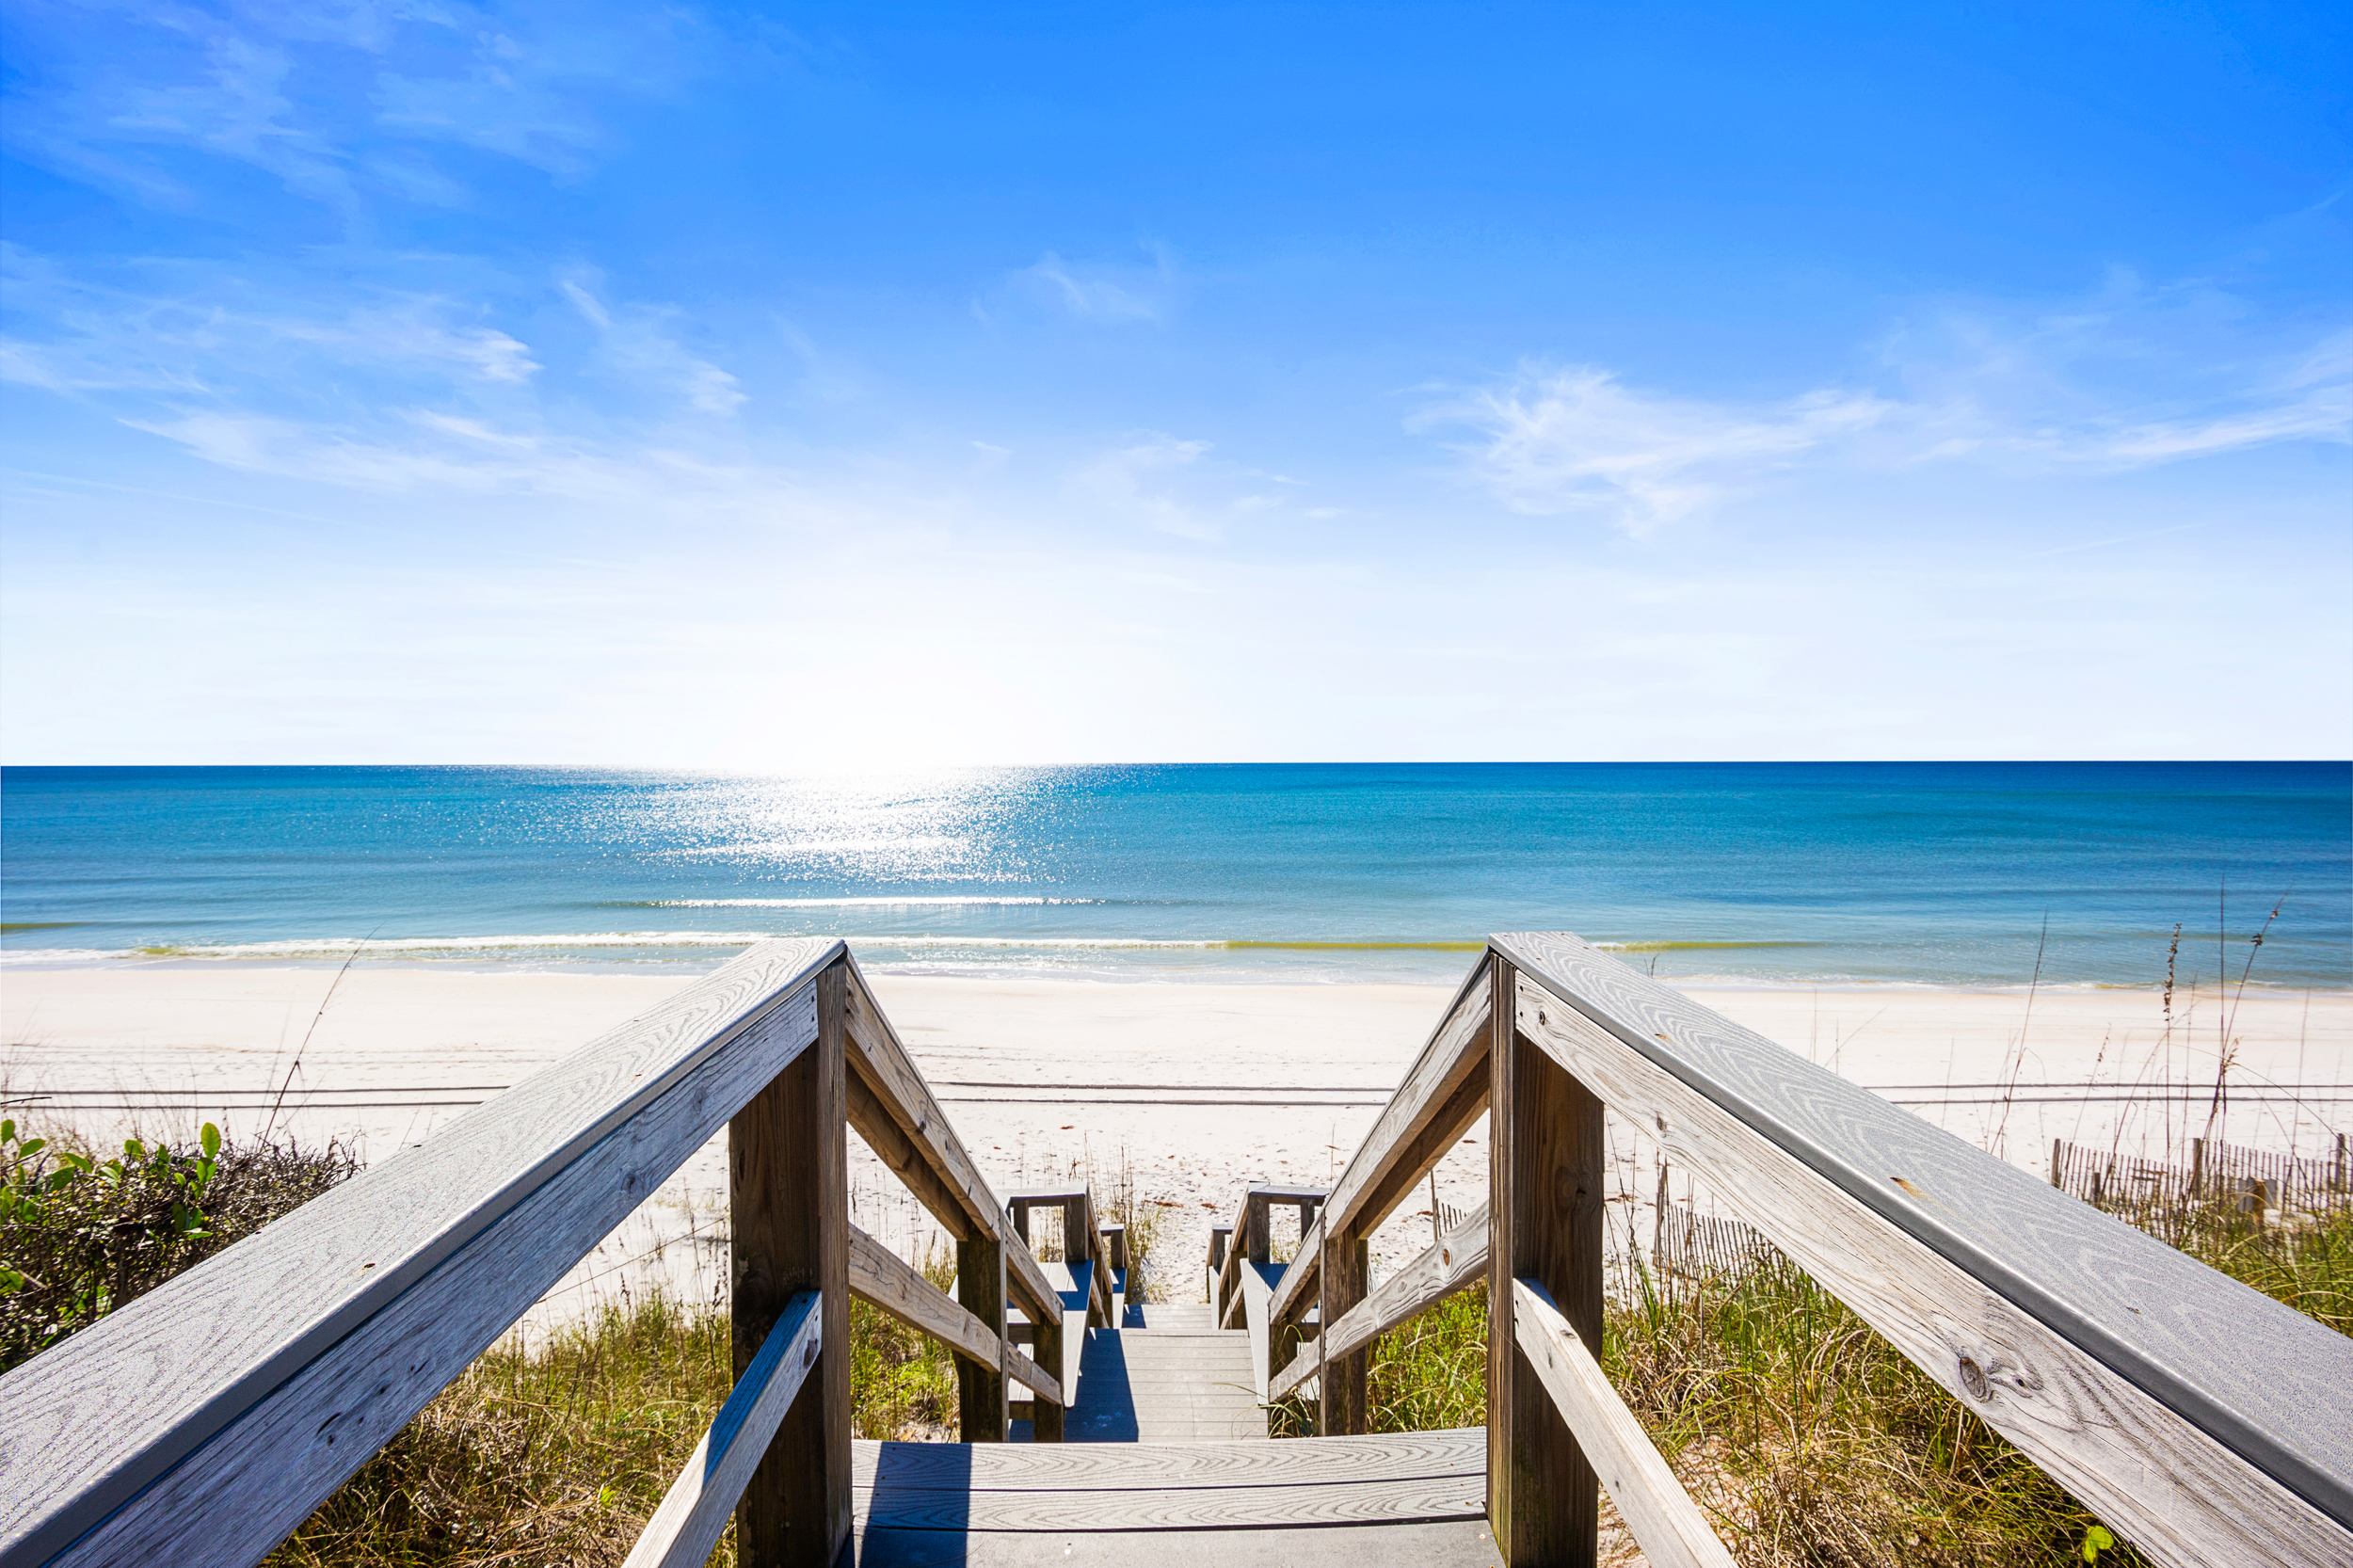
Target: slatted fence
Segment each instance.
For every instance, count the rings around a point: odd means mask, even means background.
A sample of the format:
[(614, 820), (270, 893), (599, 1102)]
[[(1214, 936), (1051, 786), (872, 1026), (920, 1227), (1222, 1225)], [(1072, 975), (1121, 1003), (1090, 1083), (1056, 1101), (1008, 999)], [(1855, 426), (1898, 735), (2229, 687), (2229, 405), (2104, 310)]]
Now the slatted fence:
[(2303, 1228), (2353, 1207), (2353, 1180), (2349, 1180), (2345, 1137), (2339, 1134), (2333, 1158), (2322, 1160), (2248, 1148), (2210, 1139), (2193, 1139), (2186, 1165), (2142, 1158), (2064, 1140), (2054, 1140), (2050, 1169), (2051, 1185), (2149, 1232), (2178, 1241), (2199, 1233), (2222, 1234)]

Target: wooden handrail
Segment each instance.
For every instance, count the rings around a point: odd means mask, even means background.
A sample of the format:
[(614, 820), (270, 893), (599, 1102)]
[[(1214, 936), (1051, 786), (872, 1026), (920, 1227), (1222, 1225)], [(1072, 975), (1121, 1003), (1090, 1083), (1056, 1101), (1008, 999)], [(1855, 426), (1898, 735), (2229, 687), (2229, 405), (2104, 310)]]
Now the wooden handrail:
[(1483, 959), (1471, 972), (1408, 1073), (1332, 1188), (1313, 1231), (1303, 1237), (1299, 1256), (1275, 1289), (1269, 1310), (1276, 1326), (1289, 1324), (1304, 1310), (1319, 1282), (1319, 1261), (1325, 1237), (1358, 1239), (1377, 1227), (1484, 1111), (1487, 1089), (1484, 1070), (1491, 983)]
[(1056, 1406), (1066, 1404), (1059, 1381), (928, 1280), (913, 1267), (855, 1225), (850, 1235), (849, 1281), (853, 1294), (931, 1337), (973, 1363), (1004, 1371)]
[[(1276, 1346), (1316, 1306), (1325, 1325), (1267, 1384), (1268, 1399), (1287, 1398), (1319, 1376), (1321, 1408), (1352, 1414), (1334, 1374), (1374, 1338), (1485, 1272), (1491, 1285), (1490, 1518), (1506, 1560), (1556, 1555), (1593, 1526), (1566, 1428), (1550, 1437), (1529, 1399), (1574, 1412), (1590, 1458), (1648, 1493), (1665, 1477), (1674, 1498), (1638, 1500), (1661, 1561), (1726, 1562), (1662, 1464), (1621, 1441), (1635, 1427), (1613, 1394), (1600, 1401), (1577, 1359), (1600, 1326), (1602, 1106), (1626, 1116), (1881, 1333), (2154, 1560), (2174, 1565), (2258, 1559), (2310, 1565), (2353, 1560), (2353, 1342), (1741, 1028), (1564, 933), (1495, 936), (1426, 1048), (1356, 1153), (1267, 1304), (1262, 1336)], [(1361, 1244), (1479, 1113), (1493, 1108), (1489, 1206), (1403, 1270), (1365, 1295)], [(1252, 1306), (1236, 1289), (1250, 1215), (1244, 1210), (1215, 1285), (1221, 1322)], [(1518, 1487), (1543, 1500), (1514, 1509)]]
[(1647, 1562), (1657, 1568), (1734, 1568), (1734, 1560), (1632, 1413), (1615, 1392), (1595, 1357), (1541, 1287), (1524, 1279), (1513, 1281), (1515, 1338), (1636, 1539)]
[(1064, 1217), (1065, 1264), (1071, 1268), (1074, 1287), (1080, 1286), (1077, 1270), (1080, 1256), (1086, 1260), (1088, 1277), (1084, 1285), (1087, 1320), (1091, 1327), (1117, 1327), (1118, 1313), (1111, 1270), (1090, 1189), (1082, 1182), (1053, 1187), (1024, 1190), (1008, 1194), (1003, 1202), (1016, 1232), (1025, 1245), (1029, 1242), (1028, 1217), (1031, 1210), (1043, 1206), (1060, 1210)]
[(267, 1552), (816, 1038), (815, 978), (844, 952), (840, 941), (814, 938), (760, 944), (684, 991), (460, 1117), (436, 1137), (398, 1154), (94, 1323), (0, 1379), (10, 1440), (0, 1446), (0, 1554), (9, 1564), (146, 1560), (252, 1561)]
[(1483, 1277), (1489, 1266), (1489, 1235), (1486, 1205), (1481, 1204), (1454, 1227), (1299, 1349), (1289, 1366), (1271, 1381), (1266, 1396), (1272, 1402), (1288, 1397), (1308, 1379), (1318, 1376), (1325, 1362), (1352, 1352)]
[[(760, 1526), (838, 1535), (849, 1528), (845, 1310), (853, 1282), (830, 1272), (855, 1253), (855, 1291), (945, 1340), (1000, 1389), (1013, 1376), (1041, 1399), (1040, 1437), (1059, 1436), (1061, 1381), (1009, 1347), (1001, 1329), (1003, 1292), (1053, 1307), (1058, 1349), (1060, 1297), (988, 1189), (838, 939), (763, 942), (678, 995), (480, 1106), (420, 1146), (406, 1150), (123, 1307), (0, 1379), (0, 1565), (258, 1560), (721, 1128), (729, 1132), (738, 1388), (706, 1444), (702, 1481), (675, 1488), (648, 1552), (671, 1560), (742, 1493)], [(1000, 1303), (994, 1327), (846, 1224), (841, 1140), (849, 1122), (952, 1232), (994, 1259), (977, 1290)], [(743, 1481), (770, 1439), (751, 1435), (760, 1422), (824, 1454), (803, 1480)], [(776, 1360), (794, 1353), (775, 1333), (793, 1313), (824, 1394), (794, 1400)]]
[(819, 1294), (806, 1291), (792, 1300), (671, 1486), (627, 1558), (623, 1568), (698, 1568), (709, 1560), (737, 1503), (816, 1360), (822, 1340)]
[[(1702, 1176), (1723, 1207), (1756, 1229), (2142, 1551), (2167, 1563), (2255, 1560), (2317, 1565), (2353, 1560), (2353, 1342), (1702, 1006), (1563, 932), (1493, 936), (1490, 958), (1517, 975), (1504, 1004), (1523, 1046), (1656, 1137), (1675, 1163)], [(1498, 1244), (1495, 1272), (1516, 1269)]]
[[(1489, 1521), (1507, 1560), (1545, 1560), (1592, 1550), (1597, 1466), (1653, 1560), (1720, 1568), (1727, 1560), (1593, 1360), (1602, 1320), (1603, 1107), (1628, 1117), (1801, 1267), (2151, 1558), (2167, 1565), (2259, 1560), (2312, 1568), (2353, 1560), (2353, 1342), (1804, 1061), (1562, 933), (1497, 936), (1334, 1190), (1253, 1185), (1209, 1280), (1219, 1320), (1245, 1321), (1261, 1399), (1284, 1398), (1316, 1376), (1321, 1407), (1361, 1422), (1363, 1347), (1482, 1272), (1490, 1284)], [(1037, 1436), (1057, 1439), (1066, 1400), (1064, 1300), (961, 1143), (840, 942), (764, 942), (711, 977), (0, 1379), (0, 1567), (181, 1560), (256, 1561), (720, 1128), (729, 1127), (737, 1389), (639, 1546), (639, 1564), (692, 1561), (732, 1506), (753, 1558), (835, 1554), (850, 1530), (846, 1304), (856, 1293), (953, 1349), (967, 1438), (1003, 1438), (1008, 1378), (1032, 1389)], [(1485, 1108), (1493, 1109), (1489, 1203), (1369, 1291), (1365, 1240)], [(847, 1223), (844, 1128), (853, 1125), (958, 1241), (957, 1300)], [(1082, 1188), (1062, 1201), (1090, 1313), (1115, 1323), (1108, 1239)], [(1273, 1202), (1301, 1206), (1303, 1246), (1286, 1270), (1265, 1267)], [(1038, 1356), (1017, 1354), (1004, 1328), (1009, 1296), (1033, 1317)], [(1289, 1352), (1311, 1306), (1323, 1322), (1319, 1343)]]
[(1271, 1288), (1256, 1267), (1244, 1271), (1241, 1277), (1238, 1294), (1252, 1355), (1254, 1384), (1258, 1400), (1265, 1402), (1270, 1381), (1270, 1339), (1267, 1309)]
[(1218, 1272), (1216, 1297), (1218, 1309), (1215, 1320), (1220, 1329), (1230, 1327), (1240, 1312), (1238, 1288), (1249, 1235), (1249, 1218), (1246, 1201), (1239, 1206), (1234, 1222), (1226, 1228), (1226, 1248)]

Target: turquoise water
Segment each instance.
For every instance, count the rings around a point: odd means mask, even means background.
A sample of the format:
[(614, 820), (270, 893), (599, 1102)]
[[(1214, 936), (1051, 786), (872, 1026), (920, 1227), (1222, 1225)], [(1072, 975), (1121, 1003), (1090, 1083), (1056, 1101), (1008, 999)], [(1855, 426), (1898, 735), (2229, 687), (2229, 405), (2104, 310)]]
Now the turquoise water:
[(2040, 968), (2045, 984), (2155, 984), (2181, 924), (2185, 973), (2236, 972), (2267, 912), (2281, 908), (2252, 969), (2257, 984), (2353, 984), (2353, 769), (2343, 763), (1177, 765), (979, 770), (891, 778), (799, 780), (531, 768), (10, 769), (0, 775), (0, 946), (10, 963), (340, 961), (615, 966), (712, 964), (762, 935), (842, 934), (873, 968), (1128, 978), (1443, 979), (1461, 974), (1485, 931), (1572, 928), (1666, 977), (1758, 983), (2025, 984)]

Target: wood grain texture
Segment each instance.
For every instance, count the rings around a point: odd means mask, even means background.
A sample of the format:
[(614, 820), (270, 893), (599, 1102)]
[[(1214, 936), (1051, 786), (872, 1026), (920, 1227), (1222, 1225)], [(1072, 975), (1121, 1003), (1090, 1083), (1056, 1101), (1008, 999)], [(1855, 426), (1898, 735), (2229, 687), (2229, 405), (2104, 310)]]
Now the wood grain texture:
[(1084, 1208), (1084, 1228), (1093, 1277), (1089, 1296), (1101, 1298), (1098, 1327), (1116, 1329), (1120, 1323), (1119, 1290), (1113, 1276), (1110, 1251), (1095, 1210), (1090, 1193)]
[[(648, 1072), (664, 1090), (340, 1338), (220, 1427), (203, 1446), (53, 1553), (39, 1527), (55, 1529), (106, 1471), (74, 1466), (112, 1427), (144, 1431), (146, 1412), (186, 1392), (164, 1374), (182, 1367), (177, 1341), (222, 1344), (221, 1385), (232, 1382), (241, 1362), (231, 1332), (248, 1320), (216, 1324), (203, 1309), (134, 1336), (101, 1334), (251, 1243), (242, 1243), (58, 1347), (107, 1346), (112, 1361), (84, 1366), (76, 1386), (118, 1415), (53, 1440), (17, 1410), (8, 1415), (4, 1503), (18, 1527), (0, 1548), (7, 1564), (180, 1561), (235, 1564), (256, 1562), (563, 1275), (763, 1086), (815, 1042), (814, 983), (794, 984), (780, 1010), (737, 1001), (757, 1016), (708, 1053), (673, 1035), (672, 1045), (696, 1062), (682, 1077)], [(376, 1272), (340, 1224), (317, 1236), (306, 1222), (325, 1198), (250, 1240), (268, 1240), (283, 1226), (316, 1240), (319, 1274), (337, 1287)], [(299, 1295), (310, 1288), (300, 1258), (258, 1272), (266, 1286)], [(501, 1154), (469, 1141), (472, 1180), (498, 1180)], [(233, 1290), (215, 1287), (199, 1304), (251, 1296), (253, 1282), (232, 1279)], [(456, 1179), (440, 1163), (420, 1166), (440, 1179)], [(11, 1381), (41, 1366), (54, 1351), (12, 1373)], [(595, 1097), (583, 1096), (573, 1109), (591, 1116)], [(405, 1190), (386, 1180), (376, 1190), (400, 1199)], [(371, 1174), (392, 1173), (407, 1155)], [(271, 1321), (265, 1299), (252, 1308)]]
[(857, 1568), (1302, 1568), (1310, 1563), (1340, 1561), (1352, 1568), (1500, 1568), (1483, 1520), (1466, 1517), (1442, 1520), (1368, 1522), (1337, 1527), (1251, 1529), (1170, 1529), (1084, 1534), (1040, 1532), (977, 1532), (903, 1529), (863, 1521), (857, 1544)]
[[(1078, 1396), (1078, 1382), (1072, 1363), (1066, 1320), (1050, 1317), (1033, 1325), (1032, 1360), (1036, 1368), (1053, 1371), (1055, 1388), (1030, 1401), (1032, 1442), (1057, 1444), (1066, 1440), (1066, 1405)], [(1016, 1376), (1033, 1389), (1038, 1388), (1016, 1366)], [(1083, 1344), (1083, 1320), (1077, 1336)]]
[(744, 1379), (782, 1315), (802, 1292), (816, 1292), (822, 1322), (819, 1357), (801, 1399), (785, 1411), (772, 1441), (738, 1496), (735, 1513), (738, 1560), (744, 1568), (829, 1568), (853, 1526), (849, 1483), (850, 1436), (846, 1093), (847, 962), (821, 970), (816, 984), (818, 1039), (730, 1120), (728, 1140), (731, 1351), (736, 1378)]
[(1319, 1341), (1305, 1348), (1269, 1385), (1269, 1400), (1283, 1400), (1308, 1379), (1318, 1376), (1320, 1357), (1334, 1357), (1359, 1349), (1455, 1292), (1478, 1282), (1489, 1268), (1488, 1207), (1482, 1204), (1442, 1238), (1379, 1286), (1368, 1297), (1323, 1330)]
[(1195, 1490), (1130, 1489), (1096, 1494), (1000, 1492), (965, 1494), (880, 1488), (860, 1497), (860, 1515), (872, 1527), (949, 1530), (1087, 1533), (1198, 1528), (1226, 1530), (1472, 1518), (1481, 1516), (1483, 1477), (1442, 1478), (1339, 1486), (1303, 1480), (1278, 1488), (1225, 1488)]
[(803, 1292), (789, 1303), (744, 1378), (739, 1381), (634, 1544), (622, 1568), (698, 1568), (710, 1559), (742, 1492), (817, 1360), (824, 1320), (815, 1292)]
[(1279, 1487), (1302, 1481), (1374, 1482), (1485, 1475), (1485, 1430), (1471, 1428), (1352, 1438), (1302, 1438), (1274, 1443), (1260, 1441), (1202, 1442), (1165, 1448), (1122, 1444), (1075, 1446), (1055, 1450), (1016, 1444), (959, 1448), (955, 1445), (858, 1442), (854, 1445), (853, 1476), (857, 1488), (927, 1489), (977, 1496), (998, 1491), (1096, 1494), (1135, 1489)]
[[(890, 1148), (929, 1178), (910, 1179), (901, 1171), (911, 1191), (959, 1240), (985, 1235), (1002, 1241), (1016, 1240), (1008, 1213), (990, 1189), (870, 991), (853, 955), (850, 959), (850, 1070), (860, 1080), (881, 1120), (897, 1130)], [(1055, 1295), (1025, 1241), (1006, 1248), (1007, 1279), (1014, 1300), (1034, 1319), (1045, 1315)], [(891, 1157), (877, 1145), (878, 1156)]]
[(1587, 1568), (1596, 1560), (1599, 1505), (1598, 1479), (1513, 1335), (1512, 1280), (1531, 1277), (1549, 1290), (1579, 1331), (1600, 1340), (1603, 1310), (1603, 1113), (1600, 1100), (1515, 1027), (1512, 1001), (1517, 981), (1512, 965), (1498, 958), (1492, 966), (1496, 1001), (1491, 1052), (1490, 1349), (1490, 1512), (1498, 1544), (1515, 1566)]
[[(1452, 1143), (1461, 1128), (1428, 1137), (1467, 1083), (1475, 1085), (1471, 1097), (1484, 1101), (1483, 1073), (1491, 984), (1483, 958), (1466, 980), (1418, 1057), (1329, 1192), (1313, 1237), (1303, 1237), (1301, 1257), (1313, 1260), (1324, 1232), (1369, 1236)], [(1317, 1271), (1312, 1265), (1286, 1278), (1270, 1306), (1277, 1320), (1292, 1320), (1311, 1304)], [(1460, 1125), (1476, 1119), (1476, 1111)]]
[[(895, 1317), (976, 1364), (992, 1369), (1000, 1366), (1000, 1343), (981, 1320), (935, 1286), (911, 1265), (855, 1225), (851, 1227), (848, 1278), (850, 1293)], [(1007, 1372), (1057, 1408), (1064, 1402), (1061, 1383), (1028, 1356), (1013, 1350), (1002, 1356)]]
[(1734, 1560), (1629, 1409), (1624, 1404), (1584, 1341), (1541, 1288), (1524, 1280), (1514, 1281), (1515, 1337), (1615, 1504), (1652, 1568), (1733, 1568)]
[(959, 1436), (964, 1443), (1002, 1443), (1009, 1438), (1010, 1416), (1007, 1368), (1011, 1349), (1005, 1338), (1007, 1258), (1014, 1250), (1028, 1256), (1016, 1238), (983, 1235), (957, 1243), (957, 1300), (963, 1309), (982, 1322), (992, 1344), (995, 1356), (983, 1362), (956, 1357), (953, 1368), (957, 1379)]
[[(2353, 1532), (2037, 1315), (2053, 1284), (2081, 1280), (2085, 1264), (2071, 1260), (2022, 1302), (2006, 1294), (2010, 1272), (2067, 1239), (2114, 1267), (2105, 1288), (2126, 1309), (2146, 1301), (2153, 1281), (2199, 1299), (2146, 1306), (2175, 1336), (2236, 1301), (2245, 1314), (2192, 1371), (2222, 1399), (2249, 1366), (2283, 1383), (2238, 1400), (2242, 1410), (2299, 1401), (2276, 1439), (2322, 1459), (2353, 1430), (2341, 1416), (2353, 1377), (2346, 1342), (2291, 1311), (2278, 1331), (2308, 1353), (2297, 1368), (2275, 1364), (2274, 1303), (2200, 1266), (1683, 999), (1563, 937), (1508, 937), (1512, 951), (1540, 955), (1557, 973), (1542, 984), (1524, 975), (1516, 1004), (1521, 1030), (1619, 1112), (1655, 1132), (1671, 1160), (1705, 1178), (1717, 1201), (1767, 1236), (1882, 1335), (2147, 1554), (2173, 1564), (2255, 1560), (2313, 1565), (2353, 1561)], [(2026, 1237), (1980, 1275), (1928, 1239), (1985, 1241), (2007, 1214)], [(1964, 1356), (1984, 1372), (1991, 1397), (1973, 1399), (1959, 1369)], [(1892, 1198), (1856, 1196), (1861, 1173), (1878, 1168)], [(1564, 999), (1558, 973), (1572, 974), (1590, 995)], [(1607, 1027), (1590, 1015), (1606, 1007), (1618, 1023)], [(1640, 1025), (1653, 1050), (1628, 1043)]]
[[(1360, 1345), (1338, 1341), (1320, 1330), (1311, 1345), (1300, 1347), (1301, 1354), (1312, 1350), (1318, 1362), (1318, 1419), (1321, 1435), (1355, 1435), (1369, 1432), (1367, 1359)], [(1367, 1240), (1337, 1238), (1324, 1240), (1321, 1250), (1321, 1318), (1327, 1322), (1359, 1307), (1365, 1301), (1369, 1274), (1369, 1249)], [(1272, 1364), (1294, 1360), (1288, 1340), (1274, 1346), (1281, 1353)]]
[[(1631, 1046), (1864, 1204), (2134, 1383), (2343, 1524), (2353, 1526), (2353, 1342), (2211, 1270), (1764, 1039), (1562, 933), (1500, 936), (1533, 974)], [(1897, 1176), (1933, 1196), (1922, 1202), (1894, 1184)]]

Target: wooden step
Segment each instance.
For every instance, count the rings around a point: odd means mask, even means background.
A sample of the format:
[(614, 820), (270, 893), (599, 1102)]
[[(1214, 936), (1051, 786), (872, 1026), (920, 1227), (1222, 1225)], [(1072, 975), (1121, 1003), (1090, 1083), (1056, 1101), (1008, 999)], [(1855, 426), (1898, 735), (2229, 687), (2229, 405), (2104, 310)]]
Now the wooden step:
[(1497, 1568), (1499, 1560), (1484, 1525), (1485, 1432), (1469, 1431), (1297, 1440), (1102, 1445), (938, 1445), (858, 1442), (853, 1446), (858, 1563), (865, 1568), (1011, 1568), (1015, 1565), (1088, 1563), (1137, 1568), (1214, 1561), (1222, 1568), (1287, 1568), (1323, 1563), (1369, 1568), (1409, 1563), (1439, 1568)]
[(1081, 1355), (1078, 1398), (1065, 1417), (1065, 1442), (1078, 1444), (1259, 1440), (1266, 1436), (1265, 1414), (1257, 1398), (1255, 1374), (1245, 1334), (1146, 1330), (1090, 1331)]

